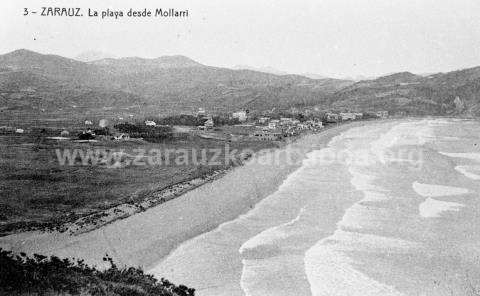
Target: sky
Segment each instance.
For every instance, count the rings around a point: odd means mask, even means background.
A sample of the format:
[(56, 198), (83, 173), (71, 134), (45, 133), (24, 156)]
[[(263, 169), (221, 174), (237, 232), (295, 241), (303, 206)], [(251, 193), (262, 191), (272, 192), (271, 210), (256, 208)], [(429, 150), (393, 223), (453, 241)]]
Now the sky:
[[(255, 67), (270, 67), (291, 73), (312, 73), (333, 77), (377, 76), (400, 71), (408, 71), (420, 74), (442, 72), (471, 67), (480, 66), (480, 0), (233, 0), (158, 0), (154, 1), (138, 0), (133, 1), (111, 0), (106, 1), (74, 0), (48, 1), (2, 0), (0, 4), (0, 54), (23, 48), (40, 52), (72, 57), (86, 51), (103, 51), (118, 57), (135, 56), (150, 58), (166, 55), (181, 54), (207, 65), (225, 67), (244, 65)], [(188, 9), (190, 17), (181, 19), (149, 18), (99, 18), (83, 16), (79, 18), (57, 17), (45, 17), (34, 15), (23, 16), (24, 8), (40, 12), (42, 6), (63, 7), (80, 7), (86, 16), (88, 8), (99, 11), (108, 9), (127, 11), (131, 8), (137, 10), (163, 8)]]

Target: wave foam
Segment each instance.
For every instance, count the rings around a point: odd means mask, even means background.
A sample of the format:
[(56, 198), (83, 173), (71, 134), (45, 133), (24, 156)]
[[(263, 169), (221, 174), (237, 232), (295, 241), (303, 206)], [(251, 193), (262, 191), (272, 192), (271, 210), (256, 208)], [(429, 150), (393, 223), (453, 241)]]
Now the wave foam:
[(354, 267), (354, 261), (343, 252), (346, 251), (353, 251), (377, 249), (383, 249), (392, 252), (408, 249), (418, 245), (403, 240), (378, 236), (369, 234), (365, 234), (355, 233), (337, 230), (333, 235), (320, 241), (306, 252), (305, 257), (305, 270), (311, 286), (311, 291), (313, 296), (332, 296), (337, 295), (362, 296), (366, 295), (377, 296), (397, 296), (404, 295), (393, 287), (379, 282), (358, 271)]
[(287, 237), (288, 235), (286, 228), (293, 225), (298, 221), (299, 221), (305, 209), (303, 207), (297, 217), (286, 223), (269, 228), (263, 231), (251, 238), (247, 241), (239, 248), (239, 253), (242, 254), (246, 251), (250, 249), (254, 249), (260, 246), (265, 245), (273, 244), (277, 240)]
[(475, 161), (480, 162), (480, 153), (454, 153), (442, 152), (438, 152), (441, 154), (449, 157), (456, 158), (461, 158), (470, 159)]
[(411, 185), (416, 193), (424, 197), (437, 197), (446, 196), (459, 195), (466, 194), (470, 192), (468, 189), (464, 188), (448, 186), (431, 184), (426, 184), (415, 182)]
[(473, 180), (480, 180), (480, 175), (478, 174), (473, 173), (472, 171), (478, 171), (480, 174), (480, 166), (456, 166), (454, 169), (468, 178), (472, 179)]
[(436, 218), (440, 217), (442, 212), (449, 211), (459, 211), (464, 205), (459, 203), (442, 201), (430, 198), (427, 198), (424, 202), (419, 205), (419, 211), (421, 216), (425, 218)]

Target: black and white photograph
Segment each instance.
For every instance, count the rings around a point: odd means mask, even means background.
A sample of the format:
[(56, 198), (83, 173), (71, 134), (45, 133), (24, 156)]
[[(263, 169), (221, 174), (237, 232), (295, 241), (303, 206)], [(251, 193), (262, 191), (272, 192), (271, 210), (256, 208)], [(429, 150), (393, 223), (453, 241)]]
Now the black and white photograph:
[(0, 5), (0, 295), (31, 296), (480, 296), (480, 0), (471, 0), (1, 0)]

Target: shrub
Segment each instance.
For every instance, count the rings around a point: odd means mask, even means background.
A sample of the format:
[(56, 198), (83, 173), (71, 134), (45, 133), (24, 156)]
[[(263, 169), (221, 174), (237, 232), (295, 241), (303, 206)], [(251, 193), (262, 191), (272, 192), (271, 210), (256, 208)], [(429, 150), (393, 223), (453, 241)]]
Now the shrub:
[(104, 270), (99, 270), (85, 264), (83, 260), (74, 261), (67, 259), (61, 259), (55, 256), (48, 257), (34, 253), (33, 258), (23, 253), (17, 255), (10, 251), (6, 251), (0, 248), (0, 294), (36, 294), (43, 295), (53, 292), (58, 293), (100, 295), (125, 296), (129, 295), (148, 296), (158, 295), (169, 296), (194, 296), (195, 290), (182, 285), (177, 286), (164, 279), (159, 281), (152, 276), (144, 273), (142, 269), (130, 267), (118, 268), (111, 258), (107, 256), (103, 260), (109, 262), (110, 267)]

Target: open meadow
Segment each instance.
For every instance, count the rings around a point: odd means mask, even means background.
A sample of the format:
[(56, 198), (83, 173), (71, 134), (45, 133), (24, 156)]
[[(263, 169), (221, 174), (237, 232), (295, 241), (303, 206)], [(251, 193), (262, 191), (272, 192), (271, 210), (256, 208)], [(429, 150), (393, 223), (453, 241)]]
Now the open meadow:
[(275, 147), (277, 143), (244, 140), (232, 142), (196, 137), (181, 137), (152, 142), (139, 139), (116, 141), (104, 138), (92, 141), (78, 141), (73, 133), (70, 137), (64, 139), (56, 137), (61, 129), (50, 126), (46, 129), (37, 128), (21, 134), (7, 133), (0, 135), (0, 233), (5, 234), (13, 231), (39, 228), (44, 229), (53, 229), (67, 222), (72, 222), (82, 217), (122, 204), (140, 202), (152, 194), (177, 183), (201, 177), (219, 170), (223, 170), (235, 164), (224, 155), (237, 149), (238, 153), (246, 148), (252, 151)]

